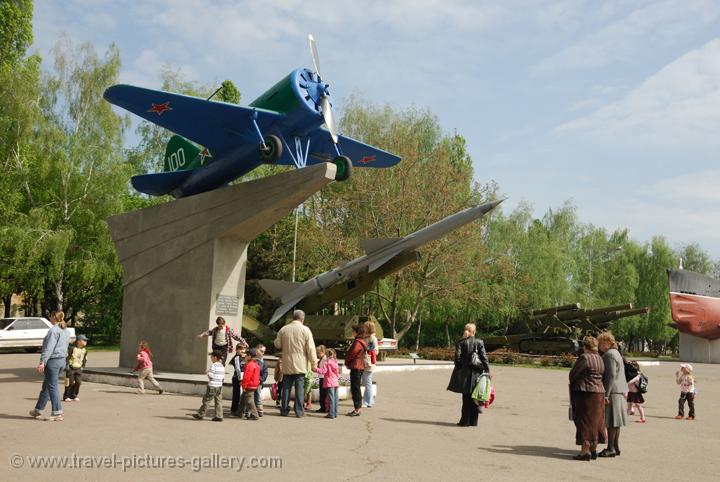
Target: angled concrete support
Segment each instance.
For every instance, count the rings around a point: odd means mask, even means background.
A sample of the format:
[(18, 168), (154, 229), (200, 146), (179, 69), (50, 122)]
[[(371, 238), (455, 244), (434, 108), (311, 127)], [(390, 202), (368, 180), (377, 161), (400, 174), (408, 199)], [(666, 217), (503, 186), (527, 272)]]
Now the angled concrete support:
[(715, 364), (720, 363), (720, 339), (711, 340), (683, 333), (679, 333), (679, 357), (680, 361), (699, 363), (711, 363)]
[(109, 218), (108, 224), (124, 274), (123, 319), (121, 341), (120, 367), (132, 367), (135, 363), (137, 342), (148, 339), (154, 355), (154, 363), (158, 370), (185, 373), (202, 373), (206, 370), (209, 340), (201, 342), (194, 336), (214, 325), (215, 316), (223, 316), (232, 327), (240, 330), (243, 309), (247, 246), (256, 237), (290, 212), (294, 208), (334, 179), (336, 167), (332, 164), (324, 163), (209, 192)]

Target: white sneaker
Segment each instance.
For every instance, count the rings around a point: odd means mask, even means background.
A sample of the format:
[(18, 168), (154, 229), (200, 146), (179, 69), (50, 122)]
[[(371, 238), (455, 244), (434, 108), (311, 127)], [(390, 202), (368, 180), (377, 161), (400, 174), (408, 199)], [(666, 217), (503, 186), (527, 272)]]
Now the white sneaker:
[(78, 397), (74, 397), (76, 398), (72, 399), (72, 401), (77, 402), (81, 401), (80, 400), (80, 398)]
[(68, 397), (63, 400), (66, 402), (71, 402), (72, 400), (72, 399)]
[(29, 415), (34, 418), (39, 418), (42, 416), (42, 412), (41, 412), (36, 409), (34, 409), (29, 412)]

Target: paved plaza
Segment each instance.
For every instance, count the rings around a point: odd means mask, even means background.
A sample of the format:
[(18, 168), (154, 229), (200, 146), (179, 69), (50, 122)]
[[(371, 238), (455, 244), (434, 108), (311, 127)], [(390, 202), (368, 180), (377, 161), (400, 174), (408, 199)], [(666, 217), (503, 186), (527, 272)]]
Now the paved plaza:
[[(376, 407), (364, 410), (361, 417), (327, 420), (312, 412), (302, 419), (280, 417), (272, 402), (266, 405), (266, 416), (257, 423), (228, 417), (221, 423), (194, 420), (189, 416), (200, 405), (200, 397), (150, 393), (138, 396), (129, 388), (87, 383), (81, 388), (80, 402), (64, 403), (65, 422), (38, 421), (27, 417), (41, 387), (41, 377), (32, 369), (37, 363), (37, 354), (0, 354), (0, 461), (0, 480), (227, 480), (239, 477), (227, 465), (243, 462), (242, 473), (265, 480), (415, 480), (717, 480), (720, 464), (716, 455), (720, 439), (720, 366), (696, 365), (697, 390), (697, 421), (674, 420), (679, 391), (673, 377), (679, 363), (664, 363), (643, 369), (650, 379), (646, 405), (648, 424), (631, 423), (621, 434), (621, 458), (584, 462), (571, 460), (576, 451), (573, 424), (567, 420), (567, 370), (492, 366), (497, 400), (481, 417), (477, 428), (459, 428), (460, 396), (446, 391), (450, 369), (376, 374), (379, 393)], [(102, 465), (106, 468), (31, 468), (31, 464), (48, 463), (32, 457), (68, 455), (67, 464)], [(118, 353), (90, 352), (89, 366), (116, 366)], [(350, 411), (350, 401), (341, 402), (340, 414)], [(163, 463), (167, 468), (144, 468)], [(280, 468), (261, 468), (282, 463)]]

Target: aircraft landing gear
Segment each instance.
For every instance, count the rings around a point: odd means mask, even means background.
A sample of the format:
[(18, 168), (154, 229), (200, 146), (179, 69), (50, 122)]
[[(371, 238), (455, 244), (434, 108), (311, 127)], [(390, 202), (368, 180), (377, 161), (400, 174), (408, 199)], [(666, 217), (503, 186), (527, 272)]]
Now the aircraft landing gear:
[(341, 155), (336, 158), (333, 162), (337, 168), (335, 179), (338, 181), (344, 181), (351, 177), (352, 171), (352, 163), (349, 157)]
[(259, 144), (259, 155), (260, 159), (263, 163), (272, 164), (276, 163), (281, 157), (283, 149), (281, 140), (276, 135), (269, 135), (264, 138), (264, 144)]

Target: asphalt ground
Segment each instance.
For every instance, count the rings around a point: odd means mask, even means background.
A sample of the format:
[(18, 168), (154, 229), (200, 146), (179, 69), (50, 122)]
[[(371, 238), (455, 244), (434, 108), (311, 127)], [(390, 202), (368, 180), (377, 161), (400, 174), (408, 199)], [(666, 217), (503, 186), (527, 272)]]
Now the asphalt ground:
[[(128, 388), (86, 383), (80, 391), (81, 402), (64, 403), (64, 422), (39, 421), (29, 417), (41, 386), (41, 377), (34, 370), (37, 354), (0, 354), (0, 480), (200, 480), (236, 480), (239, 472), (264, 480), (487, 480), (717, 480), (720, 467), (716, 452), (720, 442), (720, 366), (696, 365), (698, 394), (696, 421), (675, 420), (679, 390), (673, 375), (679, 364), (666, 362), (643, 369), (651, 381), (646, 396), (647, 424), (631, 423), (621, 431), (621, 457), (588, 462), (574, 461), (574, 426), (567, 418), (567, 370), (493, 366), (496, 401), (480, 418), (479, 427), (457, 428), (461, 396), (445, 391), (450, 369), (376, 374), (379, 394), (376, 406), (357, 417), (344, 416), (350, 409), (350, 401), (340, 402), (340, 416), (334, 420), (324, 419), (322, 414), (310, 413), (303, 419), (281, 417), (273, 405), (266, 405), (266, 416), (256, 422), (226, 417), (222, 423), (194, 420), (190, 416), (200, 405), (200, 397), (163, 394), (138, 395)], [(117, 352), (93, 352), (88, 364), (96, 366), (111, 366), (117, 363)], [(42, 463), (68, 464), (68, 468), (37, 468)], [(39, 456), (57, 456), (53, 459), (32, 459)]]

